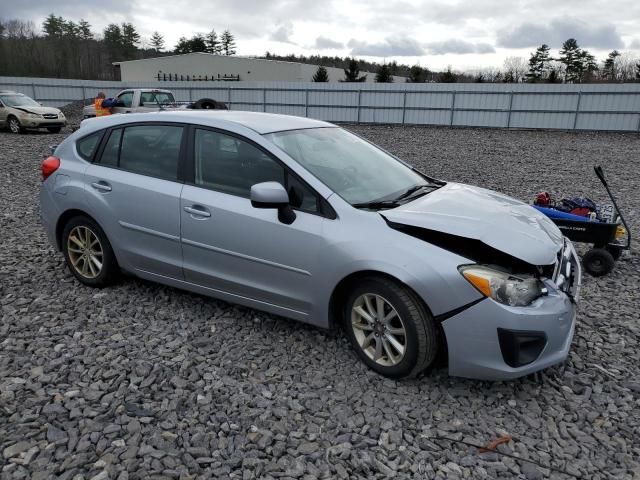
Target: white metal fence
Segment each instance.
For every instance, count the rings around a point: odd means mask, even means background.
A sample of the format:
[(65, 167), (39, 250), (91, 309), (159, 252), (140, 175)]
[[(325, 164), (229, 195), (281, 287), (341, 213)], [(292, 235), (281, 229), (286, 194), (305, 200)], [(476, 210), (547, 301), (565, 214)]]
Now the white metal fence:
[(46, 105), (59, 106), (78, 100), (94, 97), (97, 91), (104, 91), (109, 97), (126, 88), (149, 87), (172, 89), (180, 101), (210, 98), (224, 102), (233, 110), (261, 111), (311, 117), (336, 122), (404, 124), (514, 128), (582, 130), (640, 131), (640, 84), (557, 85), (505, 84), (402, 84), (275, 82), (127, 82), (11, 77), (0, 77), (0, 88), (23, 92)]

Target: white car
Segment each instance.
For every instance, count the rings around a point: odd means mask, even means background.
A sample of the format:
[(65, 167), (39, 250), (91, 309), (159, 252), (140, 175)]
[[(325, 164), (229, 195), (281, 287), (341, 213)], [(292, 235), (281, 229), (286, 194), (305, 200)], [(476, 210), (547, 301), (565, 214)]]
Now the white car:
[(65, 116), (62, 111), (56, 108), (43, 106), (31, 98), (21, 93), (10, 91), (0, 91), (0, 127), (6, 127), (13, 133), (22, 133), (27, 129), (32, 129), (45, 128), (52, 133), (59, 133), (67, 123)]

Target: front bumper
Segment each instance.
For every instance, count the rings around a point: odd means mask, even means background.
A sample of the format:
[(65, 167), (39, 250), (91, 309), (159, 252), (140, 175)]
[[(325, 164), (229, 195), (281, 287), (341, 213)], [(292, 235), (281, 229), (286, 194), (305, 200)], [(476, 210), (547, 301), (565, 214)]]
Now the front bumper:
[[(563, 362), (568, 356), (575, 329), (576, 303), (579, 294), (581, 275), (579, 259), (571, 243), (567, 240), (559, 256), (553, 278), (545, 281), (549, 294), (534, 301), (531, 305), (524, 307), (509, 307), (488, 298), (442, 322), (448, 347), (450, 375), (487, 380), (507, 380), (523, 376)], [(531, 357), (530, 352), (524, 352), (521, 358), (527, 360), (525, 365), (513, 361), (513, 352), (522, 346), (505, 345), (506, 340), (533, 338), (544, 339)]]
[(27, 128), (35, 128), (58, 127), (63, 127), (67, 125), (66, 118), (57, 118), (53, 119), (41, 118), (34, 118), (24, 117), (20, 119), (21, 126)]

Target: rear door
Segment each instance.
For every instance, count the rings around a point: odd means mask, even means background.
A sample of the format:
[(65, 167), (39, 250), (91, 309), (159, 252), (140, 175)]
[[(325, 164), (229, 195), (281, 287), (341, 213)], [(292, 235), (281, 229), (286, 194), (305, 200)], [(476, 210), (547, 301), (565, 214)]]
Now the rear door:
[[(311, 309), (314, 292), (314, 278), (319, 266), (318, 257), (324, 243), (322, 234), (325, 218), (319, 214), (321, 198), (276, 160), (246, 139), (211, 129), (195, 128), (193, 132), (193, 172), (182, 192), (181, 207), (181, 230), (185, 277), (187, 281), (233, 295), (237, 298), (259, 302), (265, 308), (276, 307), (289, 316), (304, 318)], [(276, 209), (257, 209), (252, 206), (249, 197), (251, 185), (267, 181), (278, 181), (288, 188), (297, 217), (290, 226), (280, 222)]]
[(120, 261), (128, 268), (178, 279), (182, 278), (182, 254), (179, 240), (180, 232), (180, 196), (183, 186), (178, 175), (180, 158), (182, 154), (185, 127), (178, 124), (145, 123), (126, 125), (109, 131), (96, 160), (85, 172), (85, 190), (92, 210), (113, 244)]

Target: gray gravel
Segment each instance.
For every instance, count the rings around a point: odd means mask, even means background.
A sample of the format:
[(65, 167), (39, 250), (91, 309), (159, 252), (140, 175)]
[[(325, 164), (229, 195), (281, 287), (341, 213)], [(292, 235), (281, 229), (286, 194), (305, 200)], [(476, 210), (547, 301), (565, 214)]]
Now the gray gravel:
[[(0, 478), (64, 479), (191, 478), (487, 478), (638, 478), (640, 474), (640, 344), (640, 263), (637, 249), (622, 258), (611, 275), (600, 279), (585, 278), (577, 334), (568, 364), (532, 377), (506, 383), (492, 383), (450, 378), (442, 368), (414, 381), (391, 382), (370, 372), (359, 362), (342, 335), (319, 330), (267, 314), (134, 279), (103, 291), (81, 287), (64, 267), (62, 256), (49, 247), (38, 220), (39, 162), (49, 145), (58, 143), (65, 135), (36, 134), (15, 136), (0, 134), (0, 310)], [(375, 127), (352, 127), (360, 133), (439, 177), (476, 183), (528, 200), (543, 187), (557, 194), (602, 191), (590, 169), (595, 160), (603, 162), (638, 237), (640, 200), (640, 139), (637, 135)], [(473, 445), (484, 445), (505, 433), (514, 438), (493, 453), (479, 453)]]

